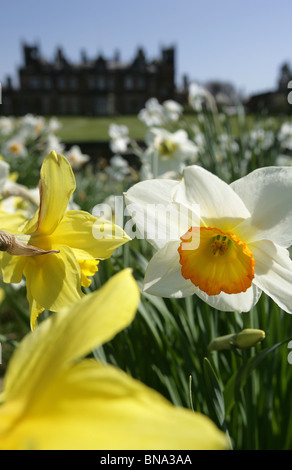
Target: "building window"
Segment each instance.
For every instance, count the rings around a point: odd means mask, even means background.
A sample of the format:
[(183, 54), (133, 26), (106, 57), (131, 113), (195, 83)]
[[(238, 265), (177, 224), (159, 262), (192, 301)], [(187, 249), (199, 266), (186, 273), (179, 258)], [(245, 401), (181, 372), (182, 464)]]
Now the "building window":
[(45, 89), (51, 89), (52, 87), (52, 81), (50, 77), (44, 77), (43, 81), (43, 85)]
[(39, 77), (37, 77), (33, 76), (35, 77), (30, 77), (30, 79), (29, 84), (31, 89), (39, 89), (40, 87), (40, 81)]
[(137, 79), (136, 85), (139, 90), (145, 89), (145, 80), (144, 76), (138, 76)]
[(126, 75), (124, 79), (124, 86), (126, 90), (132, 90), (133, 88), (134, 83), (133, 82), (133, 77), (130, 75)]
[(73, 90), (77, 90), (78, 86), (78, 82), (77, 77), (73, 76), (71, 76), (70, 79), (70, 89)]
[(107, 98), (104, 96), (98, 96), (94, 98), (93, 103), (93, 113), (96, 115), (102, 115), (107, 114)]
[(57, 85), (58, 89), (63, 90), (64, 90), (66, 86), (65, 77), (61, 76), (59, 76), (57, 80)]
[(95, 83), (95, 78), (93, 76), (89, 76), (88, 81), (88, 88), (91, 90), (95, 89), (96, 84)]
[(109, 91), (113, 91), (115, 88), (115, 80), (113, 75), (110, 75), (108, 78), (108, 83), (107, 81), (108, 89)]
[(97, 78), (97, 88), (100, 90), (104, 90), (105, 88), (106, 83), (105, 81), (105, 77), (103, 75), (99, 75)]
[(49, 97), (43, 95), (41, 104), (42, 108), (42, 114), (46, 115), (49, 114), (50, 114), (50, 107), (51, 101)]

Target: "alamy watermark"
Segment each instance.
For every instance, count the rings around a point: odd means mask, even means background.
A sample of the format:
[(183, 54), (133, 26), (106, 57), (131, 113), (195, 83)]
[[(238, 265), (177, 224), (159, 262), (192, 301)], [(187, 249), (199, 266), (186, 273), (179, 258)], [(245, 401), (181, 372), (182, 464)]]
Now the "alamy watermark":
[[(164, 240), (165, 242), (179, 240), (184, 234), (184, 241), (182, 245), (182, 249), (192, 250), (198, 248), (200, 240), (200, 231), (198, 228), (200, 225), (200, 204), (193, 204), (188, 207), (175, 203), (171, 203), (167, 205), (161, 204), (146, 204), (142, 206), (134, 203), (127, 204), (125, 208), (123, 196), (115, 196), (112, 204), (103, 203), (94, 207), (92, 214), (98, 219), (93, 226), (92, 232), (95, 239), (120, 239), (124, 236), (119, 228), (122, 228), (131, 239)], [(103, 221), (105, 219), (115, 224), (113, 225), (106, 225)]]

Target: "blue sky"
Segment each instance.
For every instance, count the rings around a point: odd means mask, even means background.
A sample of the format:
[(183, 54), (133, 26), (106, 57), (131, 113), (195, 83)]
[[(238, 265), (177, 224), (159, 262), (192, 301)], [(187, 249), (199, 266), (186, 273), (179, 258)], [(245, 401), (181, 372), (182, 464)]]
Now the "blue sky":
[(60, 44), (69, 60), (79, 62), (81, 50), (86, 50), (89, 57), (94, 58), (100, 53), (111, 59), (118, 48), (122, 61), (131, 61), (138, 47), (143, 47), (148, 58), (152, 59), (158, 56), (162, 47), (176, 46), (177, 83), (181, 82), (183, 74), (187, 74), (190, 79), (203, 83), (214, 78), (231, 82), (245, 94), (272, 89), (276, 86), (280, 65), (285, 61), (292, 62), (292, 0), (104, 0), (8, 0), (0, 0), (1, 14), (0, 43), (0, 78), (2, 82), (7, 74), (16, 77), (18, 67), (22, 62), (21, 42), (38, 42), (45, 57), (51, 59)]

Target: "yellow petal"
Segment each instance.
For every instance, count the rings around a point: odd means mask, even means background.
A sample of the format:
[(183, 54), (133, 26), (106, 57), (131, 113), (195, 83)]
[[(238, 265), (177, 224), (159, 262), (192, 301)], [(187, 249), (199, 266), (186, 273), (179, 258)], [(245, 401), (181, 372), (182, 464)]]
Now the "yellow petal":
[(89, 287), (91, 283), (91, 279), (87, 279), (90, 277), (94, 276), (94, 274), (98, 271), (98, 267), (99, 261), (94, 259), (90, 260), (78, 260), (81, 272), (81, 282), (82, 286), (87, 287)]
[(92, 360), (86, 360), (67, 370), (48, 386), (42, 395), (37, 395), (26, 417), (11, 430), (0, 437), (0, 448), (9, 449), (49, 449), (53, 450), (84, 449), (138, 450), (227, 449), (226, 437), (209, 419), (198, 413), (173, 406), (157, 393), (113, 367), (102, 365)]
[(53, 241), (55, 245), (65, 243), (73, 249), (77, 259), (105, 259), (110, 257), (116, 248), (126, 243), (129, 239), (125, 232), (119, 227), (106, 220), (98, 219), (87, 212), (71, 210), (67, 212), (60, 224), (55, 231), (53, 235)]
[(29, 304), (30, 323), (31, 329), (33, 331), (36, 326), (38, 317), (45, 309), (45, 308), (38, 304), (38, 303), (33, 297), (31, 291), (30, 284), (26, 284), (27, 297)]
[(79, 265), (72, 251), (66, 246), (59, 246), (60, 253), (48, 254), (28, 258), (24, 271), (27, 284), (30, 290), (31, 298), (35, 300), (37, 304), (45, 309), (57, 311), (77, 301), (82, 296), (81, 287), (81, 277)]
[[(75, 360), (86, 355), (94, 348), (111, 339), (132, 321), (136, 311), (140, 296), (138, 287), (131, 274), (130, 270), (126, 269), (113, 277), (99, 290), (85, 296), (78, 302), (51, 316), (40, 324), (34, 331), (25, 337), (15, 352), (9, 365), (4, 386), (5, 395), (7, 400), (21, 400), (24, 408), (38, 396), (42, 394), (51, 380)], [(55, 255), (43, 255), (47, 256), (57, 256)]]
[(0, 254), (0, 270), (3, 277), (3, 281), (6, 283), (18, 283), (21, 281), (24, 269), (26, 262), (26, 258), (18, 256), (13, 256), (5, 252)]
[(51, 234), (61, 221), (67, 209), (70, 198), (75, 189), (76, 185), (74, 175), (70, 164), (64, 156), (57, 154), (54, 150), (46, 156), (42, 165), (40, 176), (40, 206), (38, 214), (38, 219), (36, 229), (38, 234)]
[(22, 227), (25, 223), (27, 219), (26, 218), (22, 212), (9, 213), (5, 211), (0, 210), (0, 224), (1, 230), (5, 230), (12, 233), (20, 233)]

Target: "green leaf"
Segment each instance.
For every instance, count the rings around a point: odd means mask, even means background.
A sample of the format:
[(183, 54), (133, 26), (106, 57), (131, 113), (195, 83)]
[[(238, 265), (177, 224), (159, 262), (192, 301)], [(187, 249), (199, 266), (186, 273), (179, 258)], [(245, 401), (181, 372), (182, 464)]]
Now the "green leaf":
[(236, 380), (234, 384), (235, 388), (235, 396), (244, 386), (247, 380), (250, 375), (261, 363), (269, 354), (277, 349), (284, 344), (290, 341), (291, 337), (264, 349), (260, 353), (255, 356), (250, 358), (242, 367), (238, 372)]
[(255, 356), (250, 358), (244, 365), (231, 376), (228, 382), (224, 388), (224, 396), (226, 416), (228, 416), (233, 407), (240, 392), (245, 385), (248, 378), (253, 371), (265, 360), (268, 355), (277, 349), (284, 344), (290, 341), (291, 337), (283, 341), (266, 348), (259, 353)]
[(224, 429), (225, 423), (225, 408), (224, 399), (220, 384), (216, 374), (211, 364), (207, 358), (204, 358), (203, 369), (204, 367), (204, 376), (208, 395), (210, 399), (211, 404), (217, 418), (219, 426)]

